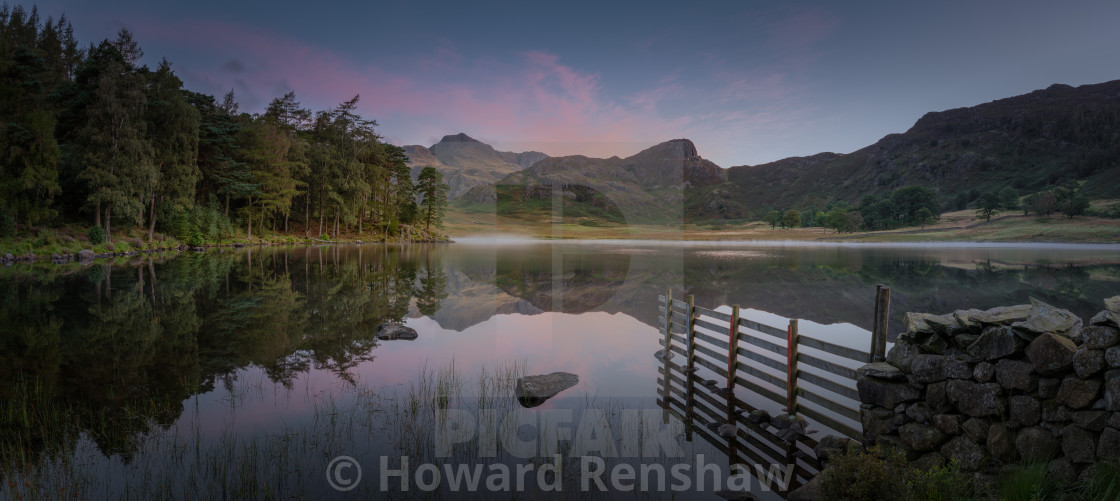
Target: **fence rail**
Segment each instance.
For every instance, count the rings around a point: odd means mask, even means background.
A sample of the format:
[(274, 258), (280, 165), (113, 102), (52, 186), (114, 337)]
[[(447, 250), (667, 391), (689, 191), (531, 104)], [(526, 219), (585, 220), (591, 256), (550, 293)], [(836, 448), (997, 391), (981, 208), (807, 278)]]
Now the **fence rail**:
[[(876, 299), (875, 326), (868, 351), (863, 351), (799, 333), (797, 319), (791, 319), (784, 329), (740, 316), (739, 306), (733, 306), (730, 314), (695, 305), (694, 296), (687, 296), (686, 301), (674, 299), (671, 290), (658, 297), (662, 339), (658, 341), (668, 353), (684, 356), (684, 365), (671, 364), (666, 356), (666, 369), (682, 370), (682, 377), (674, 380), (684, 385), (690, 395), (696, 367), (701, 367), (724, 379), (724, 391), (734, 397), (735, 388), (741, 388), (784, 406), (786, 413), (799, 415), (850, 437), (859, 438), (858, 393), (855, 388), (856, 372), (847, 363), (861, 364), (882, 357), (885, 350), (886, 312), (889, 307), (889, 287), (878, 286)], [(666, 406), (673, 404), (667, 378), (662, 397)], [(724, 403), (725, 408), (747, 408), (746, 402)], [(686, 407), (693, 405), (695, 399), (690, 396), (683, 401)], [(804, 348), (819, 353), (805, 353)]]

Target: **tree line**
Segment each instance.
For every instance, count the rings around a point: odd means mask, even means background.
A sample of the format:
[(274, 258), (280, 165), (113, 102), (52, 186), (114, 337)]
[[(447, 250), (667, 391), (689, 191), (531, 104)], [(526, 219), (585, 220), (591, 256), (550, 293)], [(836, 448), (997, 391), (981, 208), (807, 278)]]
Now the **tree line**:
[(791, 228), (800, 226), (830, 228), (840, 232), (851, 232), (861, 230), (871, 231), (930, 224), (938, 219), (941, 212), (939, 199), (932, 190), (924, 187), (912, 186), (898, 189), (886, 195), (881, 199), (873, 195), (866, 195), (855, 208), (845, 201), (832, 202), (819, 210), (814, 206), (801, 209), (790, 209), (783, 212), (773, 209), (766, 211), (763, 220), (773, 227)]
[(428, 167), (414, 181), (402, 148), (383, 142), (375, 130), (377, 122), (357, 114), (358, 95), (330, 109), (315, 111), (302, 107), (292, 91), (272, 100), (262, 114), (242, 113), (232, 90), (220, 99), (186, 89), (165, 58), (154, 69), (138, 63), (144, 52), (129, 30), (121, 29), (114, 39), (81, 47), (67, 17), (41, 19), (36, 8), (0, 6), (0, 197), (0, 237), (31, 233), (37, 228), (77, 221), (91, 221), (90, 240), (110, 240), (113, 224), (144, 228), (150, 240), (158, 230), (193, 244), (233, 237), (242, 231), (247, 239), (265, 232), (302, 232), (304, 236), (333, 237), (346, 233), (428, 239), (440, 224), (448, 200), (440, 172)]

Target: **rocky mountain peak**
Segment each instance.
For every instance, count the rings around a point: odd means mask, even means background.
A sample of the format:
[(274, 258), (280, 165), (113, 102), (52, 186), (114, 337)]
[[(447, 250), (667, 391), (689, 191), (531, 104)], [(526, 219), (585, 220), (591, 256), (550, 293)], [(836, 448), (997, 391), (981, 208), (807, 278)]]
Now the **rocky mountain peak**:
[(440, 141), (440, 143), (480, 143), (480, 141), (472, 138), (464, 133), (460, 133), (453, 135), (447, 135), (443, 137)]

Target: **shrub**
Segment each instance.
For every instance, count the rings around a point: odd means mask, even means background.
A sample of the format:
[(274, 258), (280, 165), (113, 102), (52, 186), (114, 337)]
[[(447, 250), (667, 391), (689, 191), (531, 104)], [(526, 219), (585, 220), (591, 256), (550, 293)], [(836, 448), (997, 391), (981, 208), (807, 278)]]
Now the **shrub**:
[(821, 490), (827, 499), (868, 500), (893, 499), (907, 501), (943, 501), (972, 498), (970, 479), (961, 472), (956, 464), (924, 470), (915, 469), (910, 466), (901, 450), (875, 446), (867, 449), (853, 449), (831, 457), (829, 466), (821, 474)]
[(1027, 501), (1049, 499), (1056, 492), (1056, 486), (1053, 480), (1049, 479), (1047, 475), (1047, 462), (1036, 462), (1018, 467), (1001, 475), (998, 484), (998, 489), (1001, 499), (1009, 501)]
[(87, 231), (87, 235), (91, 244), (96, 245), (103, 243), (105, 240), (105, 231), (103, 227), (99, 226), (91, 226)]

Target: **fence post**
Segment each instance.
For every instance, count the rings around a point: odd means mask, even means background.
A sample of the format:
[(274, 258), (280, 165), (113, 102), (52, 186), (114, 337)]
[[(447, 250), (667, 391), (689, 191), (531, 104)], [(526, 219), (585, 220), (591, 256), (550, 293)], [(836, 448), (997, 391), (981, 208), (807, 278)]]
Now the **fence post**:
[(696, 342), (694, 334), (695, 328), (695, 312), (694, 295), (688, 295), (687, 298), (688, 302), (687, 325), (687, 349), (686, 364), (689, 369), (694, 368), (694, 350)]
[(798, 319), (790, 319), (787, 332), (787, 410), (790, 415), (796, 414), (797, 408), (798, 346), (799, 342), (798, 335)]
[(729, 331), (728, 366), (727, 371), (727, 382), (726, 389), (732, 390), (735, 383), (735, 375), (737, 372), (737, 357), (738, 335), (738, 323), (740, 312), (739, 306), (735, 304), (732, 309)]
[(664, 350), (664, 355), (662, 359), (664, 372), (662, 381), (663, 407), (662, 420), (663, 424), (669, 424), (670, 414), (671, 387), (669, 381), (671, 373), (670, 370), (670, 357), (672, 353), (671, 346), (671, 326), (672, 304), (672, 291), (671, 287), (666, 290), (666, 310), (664, 326), (665, 330), (665, 334), (664, 339), (665, 343)]
[(890, 288), (880, 284), (876, 287), (875, 315), (874, 319), (870, 350), (869, 351), (869, 362), (878, 362), (885, 360), (885, 347), (886, 343), (890, 304)]
[(666, 313), (664, 325), (665, 331), (665, 356), (664, 360), (668, 360), (672, 353), (671, 346), (671, 333), (672, 305), (672, 289), (668, 287), (666, 294)]

